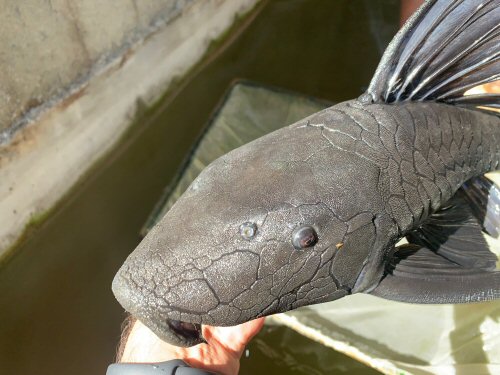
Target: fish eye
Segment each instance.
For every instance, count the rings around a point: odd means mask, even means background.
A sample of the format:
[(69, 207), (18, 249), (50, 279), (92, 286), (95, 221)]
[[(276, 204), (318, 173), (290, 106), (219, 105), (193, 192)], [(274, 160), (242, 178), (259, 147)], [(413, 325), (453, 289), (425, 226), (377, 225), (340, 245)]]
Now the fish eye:
[(250, 240), (256, 236), (257, 232), (257, 226), (255, 223), (249, 222), (244, 222), (240, 227), (240, 233), (242, 237), (246, 240)]
[(308, 225), (302, 225), (295, 229), (292, 235), (292, 243), (295, 249), (299, 250), (311, 247), (315, 245), (318, 241), (318, 237), (316, 231), (312, 226)]

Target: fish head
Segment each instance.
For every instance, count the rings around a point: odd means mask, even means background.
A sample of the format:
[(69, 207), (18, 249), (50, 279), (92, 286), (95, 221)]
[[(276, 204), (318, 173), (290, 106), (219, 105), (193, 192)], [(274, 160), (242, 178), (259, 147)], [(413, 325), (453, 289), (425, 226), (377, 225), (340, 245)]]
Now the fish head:
[(233, 151), (211, 163), (196, 179), (129, 257), (113, 280), (113, 292), (122, 306), (164, 340), (179, 346), (189, 346), (202, 342), (201, 325), (232, 326), (258, 317), (286, 311), (303, 306), (337, 299), (350, 293), (375, 240), (373, 215), (369, 212), (371, 193), (360, 191), (356, 168), (361, 168), (360, 173), (367, 173), (358, 162), (338, 153), (321, 135), (320, 130), (309, 126), (295, 126), (277, 131)]

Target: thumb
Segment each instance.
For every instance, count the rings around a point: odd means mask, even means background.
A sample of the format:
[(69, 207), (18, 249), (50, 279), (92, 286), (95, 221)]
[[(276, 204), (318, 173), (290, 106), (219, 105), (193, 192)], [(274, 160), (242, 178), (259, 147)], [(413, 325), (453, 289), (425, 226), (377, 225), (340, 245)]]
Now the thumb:
[(249, 342), (263, 327), (265, 318), (259, 318), (236, 326), (226, 327), (210, 327), (212, 330), (211, 335), (213, 339), (218, 341), (218, 343), (234, 353), (239, 357)]

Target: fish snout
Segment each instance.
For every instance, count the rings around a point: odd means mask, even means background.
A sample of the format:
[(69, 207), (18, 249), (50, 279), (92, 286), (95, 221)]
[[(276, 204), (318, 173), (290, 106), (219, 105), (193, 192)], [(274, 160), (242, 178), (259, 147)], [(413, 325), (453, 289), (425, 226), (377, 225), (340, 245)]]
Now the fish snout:
[(116, 298), (123, 308), (140, 321), (163, 340), (173, 345), (185, 347), (196, 345), (205, 341), (202, 334), (201, 318), (195, 312), (201, 312), (214, 305), (216, 300), (208, 287), (201, 282), (195, 280), (184, 285), (185, 293), (161, 293), (161, 285), (150, 283), (142, 276), (135, 275), (125, 264), (116, 275), (112, 283), (112, 289)]
[[(212, 260), (205, 259), (197, 263), (192, 257), (187, 265), (180, 266), (174, 259), (166, 261), (158, 257), (147, 260), (132, 254), (115, 276), (111, 287), (117, 300), (124, 308), (166, 342), (179, 346), (190, 346), (204, 342), (202, 331), (202, 324), (217, 326), (232, 326), (254, 318), (258, 313), (250, 305), (258, 304), (255, 299), (248, 305), (246, 292), (255, 283), (259, 261), (254, 253), (236, 251)], [(243, 312), (243, 307), (247, 309)]]

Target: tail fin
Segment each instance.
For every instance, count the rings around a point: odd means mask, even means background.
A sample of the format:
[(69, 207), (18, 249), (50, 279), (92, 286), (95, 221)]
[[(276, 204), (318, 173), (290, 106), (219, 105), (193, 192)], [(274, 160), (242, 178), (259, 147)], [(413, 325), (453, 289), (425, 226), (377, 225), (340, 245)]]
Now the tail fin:
[(410, 18), (393, 40), (387, 49), (371, 82), (368, 92), (375, 102), (384, 102), (389, 103), (407, 101), (440, 101), (462, 106), (472, 106), (487, 110), (493, 110), (500, 107), (500, 94), (464, 96), (466, 91), (481, 84), (500, 80), (500, 0), (427, 0), (425, 4)]

